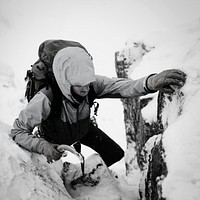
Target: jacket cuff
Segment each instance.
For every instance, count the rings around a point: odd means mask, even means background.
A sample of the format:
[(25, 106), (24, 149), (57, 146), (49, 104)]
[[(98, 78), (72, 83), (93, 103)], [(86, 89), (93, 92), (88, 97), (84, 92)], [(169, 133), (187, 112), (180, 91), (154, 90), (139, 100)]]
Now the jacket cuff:
[(44, 141), (48, 142), (43, 138), (39, 138), (38, 144), (37, 142), (35, 149), (36, 147), (36, 152), (39, 154), (43, 154), (42, 144)]
[(148, 79), (152, 76), (156, 75), (158, 73), (153, 73), (155, 74), (151, 74), (145, 78), (143, 84), (144, 90), (148, 93), (153, 93), (157, 92), (157, 90), (153, 90), (149, 89), (148, 84)]

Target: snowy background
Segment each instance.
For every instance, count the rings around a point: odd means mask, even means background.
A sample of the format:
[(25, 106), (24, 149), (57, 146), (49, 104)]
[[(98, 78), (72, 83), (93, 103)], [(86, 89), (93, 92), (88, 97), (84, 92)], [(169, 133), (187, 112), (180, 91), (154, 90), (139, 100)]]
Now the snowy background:
[[(186, 1), (182, 0), (166, 1), (153, 0), (131, 1), (127, 0), (119, 1), (76, 1), (61, 0), (57, 1), (50, 1), (0, 0), (0, 39), (1, 43), (0, 50), (0, 90), (1, 94), (0, 103), (0, 154), (1, 158), (0, 165), (0, 199), (13, 200), (24, 199), (52, 199), (56, 197), (60, 199), (69, 199), (60, 179), (61, 161), (57, 162), (52, 165), (46, 163), (44, 157), (26, 152), (19, 148), (8, 136), (12, 124), (21, 109), (25, 106), (24, 95), (25, 84), (23, 80), (26, 71), (37, 58), (38, 45), (44, 40), (50, 38), (59, 38), (80, 41), (93, 56), (96, 72), (110, 77), (116, 76), (114, 68), (114, 53), (125, 48), (125, 52), (130, 53), (129, 48), (133, 42), (143, 41), (145, 45), (156, 48), (143, 57), (131, 76), (133, 79), (169, 68), (180, 68), (188, 74), (186, 85), (181, 89), (185, 96), (183, 103), (183, 111), (181, 116), (177, 116), (177, 104), (176, 100), (164, 109), (164, 117), (170, 124), (164, 134), (164, 145), (166, 153), (166, 160), (169, 174), (163, 182), (163, 195), (171, 200), (196, 200), (200, 198), (200, 132), (199, 128), (200, 120), (200, 54), (200, 20), (199, 16), (200, 4), (198, 0)], [(98, 119), (99, 126), (125, 149), (126, 145), (123, 120), (123, 109), (120, 100), (102, 100), (100, 104)], [(150, 105), (143, 109), (143, 117), (150, 121), (155, 119), (156, 96)], [(122, 176), (126, 175), (123, 161), (122, 161), (111, 168)], [(129, 190), (123, 199), (138, 199), (137, 189), (135, 181), (132, 194)], [(83, 154), (88, 156), (93, 152), (86, 148)], [(120, 185), (127, 185), (122, 177)], [(76, 162), (69, 155), (68, 161)], [(127, 46), (124, 45), (127, 40)]]

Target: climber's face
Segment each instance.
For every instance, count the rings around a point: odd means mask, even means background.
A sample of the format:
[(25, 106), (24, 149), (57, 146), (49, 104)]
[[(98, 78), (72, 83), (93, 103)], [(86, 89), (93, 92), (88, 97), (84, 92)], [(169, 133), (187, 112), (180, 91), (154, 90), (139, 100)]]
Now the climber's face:
[(88, 85), (82, 86), (76, 85), (72, 86), (73, 91), (78, 95), (82, 97), (88, 96), (87, 95), (88, 93), (90, 88), (89, 85), (91, 84), (86, 84)]

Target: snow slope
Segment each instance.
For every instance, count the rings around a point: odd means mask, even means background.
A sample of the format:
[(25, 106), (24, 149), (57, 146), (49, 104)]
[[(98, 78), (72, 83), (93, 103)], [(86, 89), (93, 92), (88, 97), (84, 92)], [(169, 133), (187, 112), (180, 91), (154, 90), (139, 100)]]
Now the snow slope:
[[(163, 139), (168, 170), (168, 174), (162, 183), (164, 197), (170, 200), (197, 200), (200, 196), (200, 128), (199, 130), (200, 119), (199, 115), (200, 111), (200, 50), (200, 21), (199, 19), (190, 24), (176, 29), (169, 32), (161, 32), (150, 35), (142, 40), (148, 47), (155, 47), (151, 51), (144, 56), (132, 74), (132, 78), (137, 78), (169, 68), (179, 68), (186, 72), (188, 76), (186, 84), (182, 89), (185, 97), (181, 103), (183, 107), (182, 113), (179, 117), (177, 114), (177, 107), (180, 102), (174, 98), (173, 103), (166, 106), (163, 115), (164, 119), (168, 121), (169, 125), (164, 134)], [(24, 199), (22, 200), (35, 199), (72, 199), (65, 189), (60, 176), (62, 165), (62, 161), (56, 162), (50, 165), (48, 164), (43, 156), (32, 154), (20, 148), (10, 139), (8, 135), (12, 122), (19, 111), (25, 104), (21, 101), (23, 94), (14, 84), (8, 84), (13, 78), (5, 73), (3, 74), (1, 69), (0, 84), (1, 97), (0, 102), (1, 113), (0, 124), (0, 139), (1, 143), (0, 148), (0, 199), (13, 200)], [(127, 193), (123, 196), (125, 200), (134, 199), (138, 199), (137, 189), (131, 186), (129, 187), (124, 176), (124, 165), (122, 161), (111, 168), (119, 174), (118, 184), (121, 185), (121, 191)], [(109, 112), (109, 116), (113, 115), (112, 121), (105, 119), (109, 109), (102, 110), (98, 120), (100, 124), (108, 126), (112, 129), (109, 122), (117, 124), (116, 116), (122, 116), (122, 108), (116, 109), (114, 113)], [(151, 104), (145, 107), (142, 112), (145, 119), (151, 121), (155, 119), (156, 99)], [(105, 190), (98, 188), (98, 192), (106, 196)], [(134, 186), (140, 184), (133, 180)], [(120, 199), (113, 194), (113, 199)], [(89, 195), (83, 199), (90, 199)], [(128, 187), (128, 191), (124, 188)], [(81, 196), (76, 199), (81, 199)], [(7, 85), (5, 87), (5, 80)]]

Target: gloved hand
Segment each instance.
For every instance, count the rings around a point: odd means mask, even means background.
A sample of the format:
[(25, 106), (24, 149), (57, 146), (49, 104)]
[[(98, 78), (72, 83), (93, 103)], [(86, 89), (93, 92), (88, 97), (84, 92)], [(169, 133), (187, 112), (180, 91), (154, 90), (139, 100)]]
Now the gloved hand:
[(178, 88), (180, 88), (185, 84), (186, 78), (186, 74), (180, 70), (176, 69), (172, 69), (170, 70), (165, 70), (158, 74), (155, 74), (151, 76), (147, 79), (146, 85), (148, 89), (152, 91), (156, 91), (159, 90), (160, 92), (169, 93), (173, 93), (174, 91), (174, 86)]
[(55, 161), (60, 159), (62, 155), (62, 152), (59, 152), (57, 149), (58, 145), (57, 144), (53, 144), (46, 141), (47, 140), (42, 140), (39, 145), (38, 148), (38, 153), (42, 154), (47, 158), (47, 162), (50, 163), (54, 162), (53, 161), (54, 159)]

